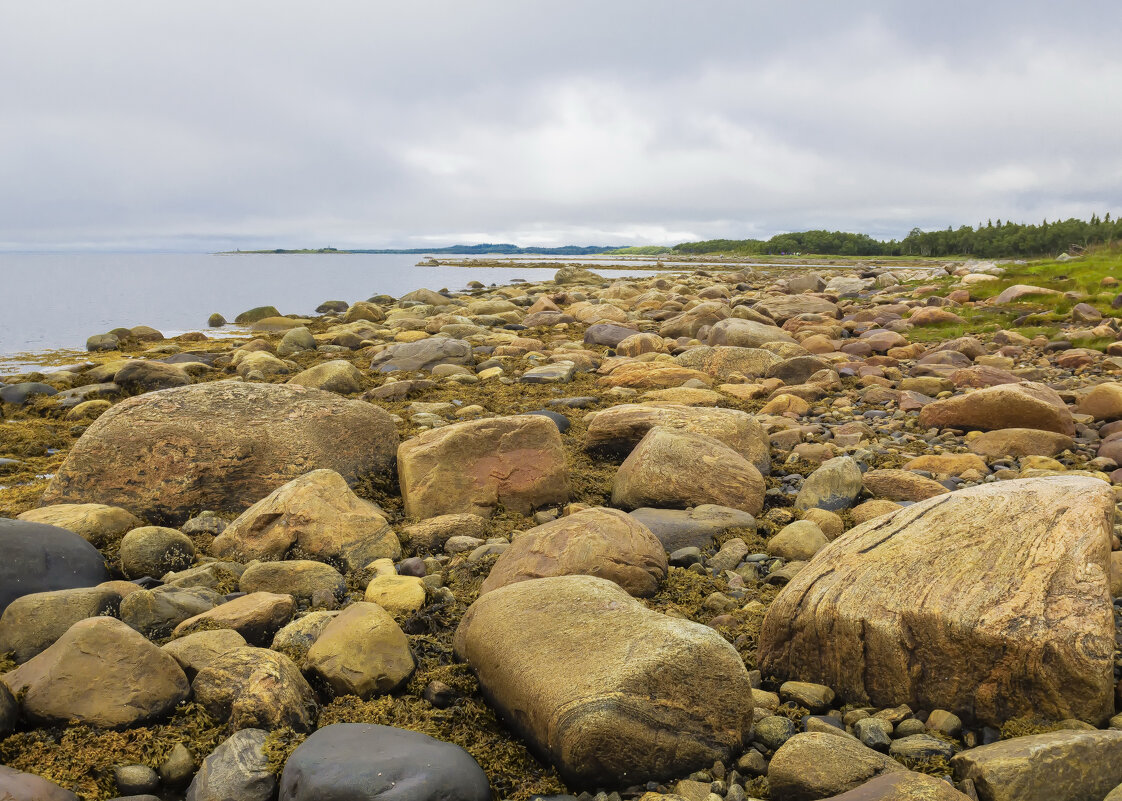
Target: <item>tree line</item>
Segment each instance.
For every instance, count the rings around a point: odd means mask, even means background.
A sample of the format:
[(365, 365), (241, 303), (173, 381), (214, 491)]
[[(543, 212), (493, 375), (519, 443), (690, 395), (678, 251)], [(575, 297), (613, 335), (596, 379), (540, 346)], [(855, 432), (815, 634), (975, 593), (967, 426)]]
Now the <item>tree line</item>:
[(974, 227), (965, 225), (955, 229), (949, 226), (944, 230), (924, 231), (917, 227), (901, 240), (880, 241), (865, 234), (836, 231), (814, 230), (776, 235), (767, 240), (749, 239), (740, 240), (722, 239), (677, 244), (670, 251), (682, 254), (786, 255), (801, 254), (857, 256), (967, 256), (979, 258), (1038, 257), (1057, 255), (1097, 245), (1109, 245), (1122, 238), (1122, 219), (1113, 220), (1108, 212), (1103, 218), (1094, 215), (1087, 221), (1072, 218), (1049, 223), (1046, 219), (1038, 225), (989, 220)]

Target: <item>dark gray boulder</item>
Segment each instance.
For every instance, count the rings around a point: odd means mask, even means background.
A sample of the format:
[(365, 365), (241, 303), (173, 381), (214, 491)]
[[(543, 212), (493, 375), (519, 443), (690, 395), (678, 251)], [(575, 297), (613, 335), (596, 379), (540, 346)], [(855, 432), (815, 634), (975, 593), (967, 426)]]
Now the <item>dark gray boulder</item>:
[(270, 769), (264, 749), (267, 732), (260, 729), (241, 729), (223, 742), (206, 758), (187, 791), (186, 801), (270, 801), (276, 796), (276, 778)]
[(646, 507), (634, 510), (629, 514), (648, 527), (662, 543), (669, 553), (688, 547), (703, 549), (712, 545), (719, 534), (732, 528), (744, 528), (755, 529), (756, 521), (752, 515), (738, 509), (710, 504), (703, 504), (688, 510), (663, 509)]
[(434, 739), (418, 732), (379, 725), (342, 723), (324, 727), (313, 734), (291, 754), (281, 776), (279, 801), (473, 801), (490, 801), (491, 796), (488, 779), (474, 759), (460, 747)]
[(110, 579), (103, 557), (96, 548), (76, 534), (63, 528), (43, 524), (0, 518), (0, 588), (0, 615), (15, 598), (26, 594), (81, 587), (90, 587)]
[(49, 396), (57, 394), (57, 390), (49, 385), (38, 382), (23, 382), (15, 384), (0, 385), (0, 402), (16, 405), (23, 405), (34, 395), (45, 395)]

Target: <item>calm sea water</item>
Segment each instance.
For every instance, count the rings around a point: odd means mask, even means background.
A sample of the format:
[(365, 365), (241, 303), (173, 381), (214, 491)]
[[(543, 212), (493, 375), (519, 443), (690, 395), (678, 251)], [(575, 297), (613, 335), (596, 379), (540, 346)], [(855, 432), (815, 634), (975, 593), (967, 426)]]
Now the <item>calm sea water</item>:
[[(556, 267), (535, 267), (532, 261), (518, 260), (513, 267), (418, 267), (419, 255), (313, 254), (287, 255), (135, 254), (0, 254), (0, 355), (60, 348), (83, 348), (87, 337), (119, 327), (151, 325), (169, 336), (191, 330), (205, 330), (210, 313), (219, 312), (229, 320), (250, 307), (273, 304), (283, 314), (310, 314), (324, 300), (342, 300), (351, 302), (384, 293), (397, 297), (417, 288), (462, 290), (472, 281), (499, 285), (520, 278), (535, 282), (553, 277)], [(607, 261), (595, 271), (607, 277), (651, 275), (642, 262), (633, 267)]]

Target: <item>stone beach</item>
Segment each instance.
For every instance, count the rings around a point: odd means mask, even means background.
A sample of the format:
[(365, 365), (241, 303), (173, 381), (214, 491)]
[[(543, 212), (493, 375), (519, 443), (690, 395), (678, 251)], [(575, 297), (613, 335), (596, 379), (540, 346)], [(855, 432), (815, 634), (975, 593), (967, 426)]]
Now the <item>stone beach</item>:
[(40, 370), (0, 377), (0, 799), (463, 801), (542, 798), (611, 801), (881, 800), (1094, 801), (1122, 798), (1122, 366), (1122, 264), (1094, 275), (1072, 259), (1055, 282), (1023, 263), (925, 260), (891, 267), (852, 261), (802, 268), (734, 263), (611, 281), (578, 264), (563, 265), (552, 281), (323, 301), (314, 316), (290, 316), (271, 306), (215, 311), (209, 325), (240, 324), (217, 339), (195, 332), (168, 339), (148, 325), (92, 333), (82, 360), (46, 353)]

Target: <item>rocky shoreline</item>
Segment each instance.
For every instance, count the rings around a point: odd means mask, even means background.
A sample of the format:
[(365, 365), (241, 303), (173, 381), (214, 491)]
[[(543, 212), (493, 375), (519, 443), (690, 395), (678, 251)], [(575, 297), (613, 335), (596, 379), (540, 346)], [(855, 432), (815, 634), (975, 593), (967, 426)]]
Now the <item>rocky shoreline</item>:
[(1053, 264), (959, 262), (894, 269), (852, 263), (811, 271), (733, 265), (610, 282), (579, 266), (564, 266), (552, 281), (326, 302), (305, 319), (264, 306), (238, 315), (247, 337), (164, 336), (146, 325), (91, 336), (84, 360), (0, 382), (0, 799), (477, 799), (575, 795), (585, 801), (876, 799), (1122, 799), (1122, 656), (1118, 651), (1122, 561), (1115, 511), (1122, 498), (1121, 258), (1111, 254)]

